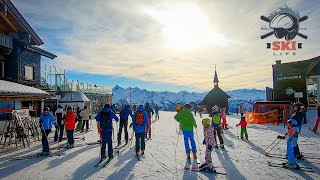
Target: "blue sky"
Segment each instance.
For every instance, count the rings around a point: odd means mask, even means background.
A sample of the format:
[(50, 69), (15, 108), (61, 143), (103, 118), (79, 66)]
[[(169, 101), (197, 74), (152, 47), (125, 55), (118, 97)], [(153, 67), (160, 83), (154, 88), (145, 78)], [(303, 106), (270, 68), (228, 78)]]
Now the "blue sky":
[[(320, 0), (279, 0), (265, 1), (243, 0), (240, 4), (238, 0), (216, 1), (201, 0), (197, 1), (180, 1), (159, 0), (137, 1), (111, 0), (107, 1), (97, 0), (88, 1), (84, 0), (71, 1), (57, 0), (53, 1), (49, 0), (12, 0), (12, 2), (44, 41), (42, 48), (59, 56), (53, 61), (44, 58), (43, 62), (51, 63), (66, 69), (68, 79), (76, 79), (112, 87), (118, 84), (123, 87), (138, 87), (156, 91), (179, 91), (184, 90), (201, 92), (210, 90), (213, 86), (213, 81), (214, 66), (217, 65), (220, 87), (225, 90), (247, 88), (263, 89), (267, 86), (272, 87), (272, 64), (280, 58), (283, 62), (288, 62), (309, 59), (319, 55), (320, 49), (319, 43), (320, 39)], [(303, 49), (299, 49), (296, 56), (276, 56), (266, 47), (266, 43), (277, 40), (274, 36), (261, 40), (260, 36), (266, 33), (260, 27), (268, 24), (259, 19), (262, 14), (266, 16), (284, 4), (298, 11), (302, 17), (306, 15), (310, 18), (299, 26), (307, 29), (299, 31), (309, 36), (307, 40), (298, 37), (294, 40), (303, 43)]]

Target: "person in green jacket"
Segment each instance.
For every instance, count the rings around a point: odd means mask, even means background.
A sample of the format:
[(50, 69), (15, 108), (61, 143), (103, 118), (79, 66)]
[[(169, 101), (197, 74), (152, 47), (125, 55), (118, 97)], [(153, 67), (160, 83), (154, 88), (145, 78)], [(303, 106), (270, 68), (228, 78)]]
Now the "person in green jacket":
[(193, 127), (197, 128), (196, 122), (192, 113), (190, 109), (191, 109), (191, 105), (187, 104), (186, 104), (183, 109), (184, 110), (179, 111), (174, 117), (176, 121), (180, 123), (180, 127), (183, 133), (184, 139), (185, 149), (187, 156), (187, 160), (190, 165), (191, 163), (190, 154), (190, 150), (189, 141), (190, 141), (192, 149), (194, 159), (196, 160), (197, 158), (196, 152), (197, 154), (196, 144), (194, 138)]

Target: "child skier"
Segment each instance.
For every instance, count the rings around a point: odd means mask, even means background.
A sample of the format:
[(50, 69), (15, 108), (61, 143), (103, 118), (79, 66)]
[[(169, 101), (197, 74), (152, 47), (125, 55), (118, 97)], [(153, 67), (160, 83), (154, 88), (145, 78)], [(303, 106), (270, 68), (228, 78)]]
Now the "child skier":
[(66, 125), (66, 129), (68, 141), (68, 148), (73, 148), (74, 146), (74, 140), (73, 135), (75, 127), (76, 115), (74, 112), (73, 114), (72, 107), (68, 107), (67, 110), (67, 112), (65, 116)]
[(207, 145), (206, 146), (205, 161), (202, 165), (199, 166), (199, 170), (202, 171), (210, 171), (215, 172), (215, 169), (212, 163), (211, 153), (214, 146), (216, 146), (216, 142), (214, 138), (214, 127), (212, 126), (211, 125), (210, 121), (212, 121), (208, 118), (206, 118), (202, 120), (202, 124), (204, 128), (204, 139), (203, 144)]
[(50, 112), (50, 109), (47, 107), (43, 109), (43, 112), (40, 117), (40, 126), (42, 134), (42, 140), (43, 152), (37, 155), (42, 155), (46, 156), (50, 155), (49, 149), (48, 136), (51, 131), (52, 125), (53, 123), (55, 126), (57, 132), (59, 129), (59, 127), (56, 121), (53, 116)]
[(286, 136), (279, 136), (276, 138), (281, 139), (285, 139), (287, 136), (287, 152), (288, 160), (287, 164), (284, 164), (285, 166), (289, 168), (297, 169), (299, 168), (299, 164), (298, 166), (297, 161), (294, 154), (294, 149), (297, 145), (299, 129), (299, 127), (297, 127), (297, 121), (293, 119), (290, 119), (287, 121), (288, 125), (288, 134), (287, 132)]
[[(214, 128), (214, 137), (216, 142), (217, 142), (216, 140), (216, 136), (218, 136), (220, 144), (220, 148), (224, 149), (224, 141), (221, 134), (222, 133), (221, 122), (221, 117), (219, 112), (219, 108), (216, 104), (213, 108), (212, 106), (212, 113), (208, 116), (212, 117), (212, 125)], [(217, 144), (215, 147), (216, 148), (218, 148)]]
[(220, 114), (221, 116), (222, 122), (222, 126), (224, 129), (228, 129), (227, 125), (226, 116), (226, 111), (225, 113), (226, 109), (227, 108), (222, 108), (222, 110)]
[[(144, 156), (145, 148), (145, 140), (146, 130), (148, 130), (149, 126), (148, 119), (149, 119), (148, 115), (143, 106), (144, 105), (140, 105), (137, 110), (134, 114), (132, 118), (132, 123), (133, 129), (135, 133), (136, 143), (136, 155), (138, 160), (142, 159), (141, 158), (140, 155), (140, 148), (141, 150), (141, 154), (142, 158)], [(132, 136), (131, 138), (133, 138)]]
[(174, 117), (176, 121), (180, 123), (180, 127), (183, 133), (184, 138), (185, 150), (187, 157), (187, 163), (189, 167), (191, 165), (190, 150), (189, 141), (190, 141), (192, 149), (193, 155), (194, 160), (197, 161), (197, 153), (196, 144), (194, 138), (193, 127), (197, 128), (196, 122), (191, 112), (191, 105), (187, 104), (186, 104), (183, 109), (184, 110), (179, 111)]
[(246, 139), (247, 140), (248, 140), (247, 127), (247, 122), (245, 121), (245, 117), (243, 116), (242, 115), (240, 123), (236, 125), (236, 127), (240, 125), (241, 127), (241, 131), (240, 136), (243, 141), (245, 135)]
[[(298, 102), (297, 102), (293, 104), (294, 108), (294, 113), (291, 117), (290, 119), (292, 119), (296, 120), (297, 124), (298, 125), (296, 125), (299, 130), (297, 136), (297, 140), (298, 138), (298, 136), (301, 131), (302, 125), (304, 123), (305, 119), (304, 105)], [(300, 159), (304, 156), (300, 153), (298, 142), (294, 149), (295, 158)]]

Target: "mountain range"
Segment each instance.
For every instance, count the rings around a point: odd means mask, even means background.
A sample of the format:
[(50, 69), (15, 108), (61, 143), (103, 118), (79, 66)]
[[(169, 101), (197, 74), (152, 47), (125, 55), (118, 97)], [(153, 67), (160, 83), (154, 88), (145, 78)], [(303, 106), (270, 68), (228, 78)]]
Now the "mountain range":
[[(149, 91), (145, 89), (141, 89), (137, 87), (133, 88), (123, 88), (117, 85), (113, 89), (113, 103), (120, 104), (126, 103), (130, 103), (130, 94), (131, 96), (131, 104), (144, 104), (147, 102), (151, 103), (151, 105), (158, 104), (161, 109), (168, 109), (175, 108), (177, 103), (183, 104), (191, 102), (200, 103), (207, 94), (208, 92), (197, 93), (195, 92), (181, 91), (177, 93), (176, 92), (162, 91)], [(240, 89), (236, 90), (224, 91), (231, 97), (229, 100), (229, 111), (234, 113), (237, 106), (243, 105), (244, 108), (250, 110), (252, 109), (252, 105), (254, 101), (258, 101), (265, 100), (266, 94), (265, 90), (251, 89)]]

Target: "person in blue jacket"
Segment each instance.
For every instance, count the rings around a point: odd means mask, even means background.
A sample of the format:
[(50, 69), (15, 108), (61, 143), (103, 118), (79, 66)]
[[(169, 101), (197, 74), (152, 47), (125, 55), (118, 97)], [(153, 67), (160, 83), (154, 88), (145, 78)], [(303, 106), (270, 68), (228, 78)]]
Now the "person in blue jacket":
[(105, 153), (106, 147), (107, 142), (108, 144), (108, 155), (109, 159), (112, 159), (113, 157), (112, 137), (112, 133), (113, 129), (112, 121), (113, 119), (117, 122), (119, 121), (118, 117), (115, 114), (111, 109), (111, 108), (110, 104), (105, 104), (104, 108), (97, 114), (96, 119), (97, 122), (100, 127), (101, 134), (102, 136), (101, 153), (101, 157), (100, 162), (102, 162), (106, 157), (106, 151)]
[(132, 119), (132, 112), (130, 108), (130, 105), (125, 105), (123, 109), (120, 112), (120, 123), (118, 135), (118, 146), (120, 146), (121, 142), (122, 129), (124, 129), (126, 145), (128, 144), (128, 119), (129, 115), (130, 115)]
[(139, 160), (140, 150), (141, 148), (141, 153), (142, 157), (144, 155), (145, 147), (145, 133), (148, 128), (149, 130), (149, 125), (148, 121), (149, 117), (143, 106), (144, 105), (139, 105), (138, 109), (137, 110), (134, 114), (132, 118), (132, 122), (134, 133), (135, 131), (136, 145), (136, 155)]
[(294, 153), (294, 149), (297, 145), (299, 129), (299, 127), (297, 127), (297, 121), (294, 119), (290, 119), (287, 121), (288, 125), (288, 133), (284, 136), (278, 136), (278, 139), (285, 139), (287, 136), (287, 151), (288, 161), (286, 165), (288, 168), (292, 168), (296, 169), (300, 167), (299, 166), (297, 163), (297, 161)]
[[(305, 114), (303, 106), (304, 105), (298, 102), (293, 104), (294, 108), (294, 113), (291, 117), (290, 119), (292, 119), (296, 120), (297, 124), (296, 126), (299, 130), (297, 134), (297, 139), (300, 132), (301, 132), (302, 124), (304, 124), (305, 118)], [(303, 156), (300, 152), (298, 142), (297, 144), (293, 150), (294, 154), (297, 159), (301, 159)]]
[(54, 124), (57, 132), (59, 129), (59, 127), (55, 119), (51, 113), (50, 114), (50, 109), (47, 107), (43, 109), (43, 112), (40, 116), (40, 120), (39, 122), (41, 130), (42, 136), (42, 145), (43, 149), (41, 155), (46, 155), (44, 156), (50, 155), (49, 149), (48, 136), (51, 131), (52, 127), (52, 124)]

